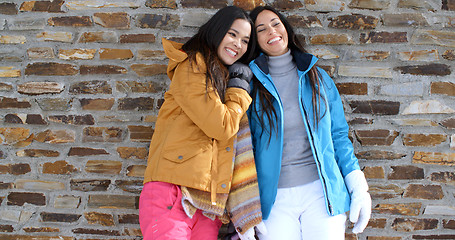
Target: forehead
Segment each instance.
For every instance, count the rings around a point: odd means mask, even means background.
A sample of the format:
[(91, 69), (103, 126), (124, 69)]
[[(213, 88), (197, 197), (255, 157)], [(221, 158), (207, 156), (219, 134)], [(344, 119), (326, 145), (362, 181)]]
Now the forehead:
[(280, 20), (278, 16), (273, 12), (269, 10), (265, 10), (258, 14), (258, 15), (255, 22), (255, 25), (264, 24), (273, 21), (275, 19)]
[(251, 26), (249, 22), (247, 20), (243, 19), (237, 19), (232, 23), (231, 28), (239, 33), (247, 35), (249, 35), (251, 31)]

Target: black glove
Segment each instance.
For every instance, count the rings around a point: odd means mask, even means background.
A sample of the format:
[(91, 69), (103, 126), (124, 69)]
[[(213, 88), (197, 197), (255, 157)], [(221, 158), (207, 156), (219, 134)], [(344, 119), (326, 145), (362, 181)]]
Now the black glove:
[(250, 87), (249, 83), (251, 80), (253, 76), (253, 74), (250, 68), (246, 65), (242, 63), (237, 62), (228, 67), (229, 73), (230, 78), (228, 82), (227, 87), (234, 87), (243, 89), (250, 93)]

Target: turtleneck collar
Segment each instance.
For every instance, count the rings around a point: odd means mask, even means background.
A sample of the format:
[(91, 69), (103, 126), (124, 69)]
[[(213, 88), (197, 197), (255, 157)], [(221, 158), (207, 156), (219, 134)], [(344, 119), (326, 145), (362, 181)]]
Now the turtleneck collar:
[(293, 57), (290, 50), (287, 51), (287, 52), (279, 56), (269, 56), (267, 57), (268, 67), (271, 75), (279, 75), (288, 73), (296, 68), (296, 65), (294, 61), (293, 62)]

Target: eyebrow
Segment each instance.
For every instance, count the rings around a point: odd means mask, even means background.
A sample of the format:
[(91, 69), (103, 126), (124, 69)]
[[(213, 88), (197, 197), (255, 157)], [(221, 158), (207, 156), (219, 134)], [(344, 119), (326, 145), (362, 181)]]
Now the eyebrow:
[[(278, 20), (278, 18), (273, 18), (269, 21), (272, 22), (275, 20)], [(255, 27), (257, 28), (264, 25), (265, 24), (260, 24)]]
[[(229, 29), (237, 33), (238, 34), (240, 34), (239, 31), (235, 30), (237, 29), (231, 28)], [(251, 37), (247, 35), (248, 36), (244, 36), (249, 39)]]

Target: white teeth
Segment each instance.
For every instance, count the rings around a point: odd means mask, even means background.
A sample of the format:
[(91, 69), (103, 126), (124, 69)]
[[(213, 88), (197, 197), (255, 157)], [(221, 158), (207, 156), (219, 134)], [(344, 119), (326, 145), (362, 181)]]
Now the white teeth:
[(282, 38), (278, 37), (276, 37), (272, 39), (267, 43), (270, 44), (274, 42), (278, 41)]
[(231, 55), (235, 56), (238, 54), (230, 49), (226, 49), (227, 52)]

